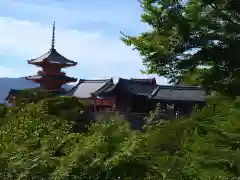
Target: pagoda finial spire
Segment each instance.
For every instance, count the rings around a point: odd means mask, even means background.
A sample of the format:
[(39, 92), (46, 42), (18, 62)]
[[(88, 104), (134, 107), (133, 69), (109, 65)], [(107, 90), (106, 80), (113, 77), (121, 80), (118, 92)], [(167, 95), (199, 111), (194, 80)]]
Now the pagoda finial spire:
[(52, 39), (51, 50), (54, 50), (55, 48), (55, 20), (53, 23), (52, 35)]

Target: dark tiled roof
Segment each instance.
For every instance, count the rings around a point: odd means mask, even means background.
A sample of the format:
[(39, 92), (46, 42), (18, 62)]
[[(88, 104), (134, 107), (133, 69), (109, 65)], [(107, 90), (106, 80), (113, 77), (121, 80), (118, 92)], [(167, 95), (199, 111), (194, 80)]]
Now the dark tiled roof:
[(10, 90), (7, 97), (6, 96), (5, 100), (9, 100), (8, 99), (10, 95), (12, 96), (16, 96), (21, 90), (11, 89)]
[(47, 62), (58, 64), (62, 64), (70, 66), (73, 66), (77, 64), (78, 63), (70, 60), (69, 60), (60, 54), (54, 49), (50, 49), (47, 53), (35, 59), (28, 60), (28, 63), (31, 64), (36, 64), (40, 63), (44, 61), (49, 61)]
[(156, 79), (155, 78), (143, 79), (137, 79), (131, 78), (132, 81), (134, 81), (145, 84), (156, 84)]
[(153, 92), (150, 97), (150, 99), (160, 100), (167, 101), (188, 101), (201, 102), (205, 102), (206, 98), (206, 94), (204, 90), (202, 88), (194, 86), (182, 86), (178, 85), (174, 86), (163, 86), (159, 85)]
[(80, 98), (89, 98), (95, 93), (106, 89), (112, 86), (113, 86), (113, 80), (111, 79), (94, 80), (90, 80), (80, 79), (78, 84), (70, 90), (67, 92), (66, 92), (65, 96), (72, 96)]
[(197, 87), (201, 87), (199, 86), (192, 85), (187, 83), (182, 80), (180, 80), (174, 85), (177, 86), (181, 86), (194, 87), (192, 86)]
[(133, 80), (125, 79), (120, 78), (118, 82), (118, 83), (106, 90), (96, 94), (99, 96), (109, 96), (107, 95), (111, 94), (118, 88), (124, 91), (125, 92), (132, 93), (130, 94), (136, 95), (147, 96), (151, 95), (151, 94), (155, 88), (152, 84), (144, 83)]
[(30, 76), (24, 77), (28, 80), (36, 80), (40, 79), (45, 78), (52, 81), (57, 80), (66, 80), (70, 82), (75, 82), (78, 80), (75, 78), (69, 77), (65, 75), (32, 75), (34, 76)]

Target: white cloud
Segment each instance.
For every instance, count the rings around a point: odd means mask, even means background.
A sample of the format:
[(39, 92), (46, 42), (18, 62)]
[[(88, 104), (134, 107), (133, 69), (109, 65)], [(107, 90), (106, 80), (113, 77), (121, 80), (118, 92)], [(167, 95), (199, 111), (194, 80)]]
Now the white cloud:
[[(80, 78), (79, 76), (81, 69), (88, 68), (92, 68), (85, 70), (94, 77), (98, 76), (100, 78), (108, 76), (109, 77), (113, 76), (136, 77), (143, 77), (140, 72), (142, 62), (138, 53), (122, 43), (118, 37), (113, 38), (100, 33), (101, 32), (87, 32), (69, 29), (62, 29), (56, 25), (56, 47), (59, 52), (72, 60), (79, 62), (79, 65), (75, 68), (69, 69), (69, 72)], [(25, 59), (19, 59), (28, 71), (19, 71), (12, 63), (12, 69), (6, 68), (1, 72), (0, 76), (9, 76), (13, 72), (17, 75), (27, 75), (33, 71), (29, 69), (30, 65), (27, 65), (26, 60), (39, 56), (47, 52), (50, 47), (51, 39), (51, 33), (52, 29), (51, 25), (45, 26), (41, 24), (28, 21), (21, 21), (11, 18), (0, 17), (0, 32), (1, 36), (0, 45), (0, 52), (5, 55), (14, 54), (14, 56), (18, 56)], [(160, 79), (164, 85), (167, 80)]]
[(14, 77), (13, 75), (15, 75), (13, 74), (17, 75), (16, 77), (18, 77), (18, 76), (19, 75), (14, 72), (16, 71), (12, 68), (9, 68), (1, 66), (0, 67), (0, 77)]
[[(137, 52), (134, 52), (120, 41), (119, 37), (114, 38), (109, 38), (97, 32), (83, 32), (75, 30), (66, 30), (56, 27), (56, 46), (57, 50), (71, 59), (80, 62), (93, 63), (97, 65), (102, 63), (117, 62), (127, 59), (131, 62), (134, 61), (139, 60), (139, 56)], [(2, 34), (0, 44), (0, 52), (8, 54), (14, 52), (15, 55), (19, 55), (28, 58), (32, 58), (47, 52), (50, 47), (52, 31), (52, 26), (44, 26), (40, 24), (27, 21), (19, 21), (12, 18), (0, 18), (0, 34)]]
[(81, 22), (93, 22), (97, 23), (101, 22), (108, 23), (125, 28), (143, 28), (144, 26), (140, 21), (141, 8), (139, 2), (126, 0), (127, 1), (97, 1), (93, 3), (92, 1), (75, 1), (67, 2), (69, 1), (41, 0), (42, 1), (34, 0), (0, 0), (0, 10), (5, 11), (14, 11), (13, 14), (18, 13), (20, 17), (28, 17), (28, 19), (35, 18), (33, 19), (44, 20), (44, 22), (48, 22), (50, 20), (54, 20), (62, 22), (65, 24), (75, 24)]

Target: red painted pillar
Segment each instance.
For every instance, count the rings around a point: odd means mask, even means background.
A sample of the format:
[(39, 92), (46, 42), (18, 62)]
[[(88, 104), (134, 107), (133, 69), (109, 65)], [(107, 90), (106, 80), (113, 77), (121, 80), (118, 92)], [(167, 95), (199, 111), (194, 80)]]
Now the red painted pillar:
[(97, 111), (96, 106), (96, 97), (94, 95), (94, 112), (96, 112)]

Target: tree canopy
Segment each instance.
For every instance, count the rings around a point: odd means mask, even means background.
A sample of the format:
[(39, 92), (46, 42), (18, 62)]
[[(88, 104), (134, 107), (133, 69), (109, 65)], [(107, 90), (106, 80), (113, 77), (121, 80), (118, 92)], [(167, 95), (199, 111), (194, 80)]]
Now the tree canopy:
[(229, 179), (229, 177), (233, 179), (240, 175), (239, 161), (240, 157), (239, 150), (240, 146), (239, 125), (239, 117), (240, 104), (238, 101), (232, 102), (231, 100), (222, 98), (214, 99), (209, 99), (206, 107), (201, 111), (195, 112), (189, 117), (184, 117), (176, 121), (160, 121), (147, 125), (144, 132), (132, 130), (128, 122), (120, 117), (116, 116), (115, 118), (107, 119), (100, 122), (95, 122), (88, 123), (88, 130), (80, 133), (73, 130), (77, 120), (85, 125), (86, 120), (76, 115), (84, 108), (83, 104), (77, 99), (68, 97), (50, 97), (30, 103), (20, 104), (14, 107), (0, 106), (0, 179), (7, 180), (19, 179), (20, 180), (31, 179), (38, 180), (95, 179), (103, 180), (122, 179), (137, 180), (160, 179)]
[(147, 66), (146, 73), (155, 73), (159, 75), (167, 77), (171, 82), (175, 83), (190, 71), (203, 68), (208, 68), (208, 70), (201, 74), (203, 80), (201, 83), (206, 89), (215, 90), (221, 93), (234, 96), (240, 92), (240, 60), (239, 62), (240, 53), (239, 49), (240, 45), (240, 21), (239, 6), (236, 5), (238, 1), (229, 1), (221, 0), (217, 1), (209, 0), (204, 1), (196, 0), (181, 1), (177, 0), (141, 0), (140, 2), (143, 9), (142, 17), (142, 21), (148, 24), (151, 28), (149, 32), (144, 32), (139, 36), (131, 36), (123, 35), (122, 39), (126, 44), (131, 46), (139, 51), (143, 58), (143, 63)]

